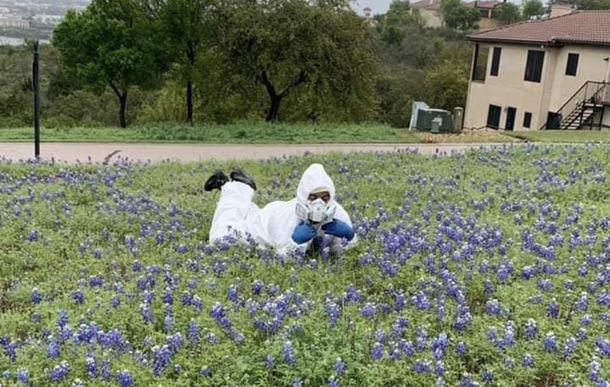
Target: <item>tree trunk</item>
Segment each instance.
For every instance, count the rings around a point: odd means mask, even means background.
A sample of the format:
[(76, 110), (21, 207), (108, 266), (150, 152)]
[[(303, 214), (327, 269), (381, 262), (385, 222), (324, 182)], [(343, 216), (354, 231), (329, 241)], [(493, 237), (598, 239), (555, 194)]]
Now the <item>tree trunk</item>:
[(283, 97), (275, 95), (270, 95), (271, 106), (270, 107), (267, 114), (266, 121), (267, 122), (276, 122), (278, 118), (280, 105), (283, 98)]
[(192, 80), (190, 79), (188, 80), (187, 81), (187, 89), (186, 93), (187, 93), (186, 97), (187, 109), (187, 122), (191, 125), (193, 125), (193, 87)]
[(127, 126), (126, 114), (127, 98), (127, 93), (126, 91), (120, 95), (119, 96), (119, 102), (120, 106), (119, 115), (119, 119), (121, 128), (126, 128)]

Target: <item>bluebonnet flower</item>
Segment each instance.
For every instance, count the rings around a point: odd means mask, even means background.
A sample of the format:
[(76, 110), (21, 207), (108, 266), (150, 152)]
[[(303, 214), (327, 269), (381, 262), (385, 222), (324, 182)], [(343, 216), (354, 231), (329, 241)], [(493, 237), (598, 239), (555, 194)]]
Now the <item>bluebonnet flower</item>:
[(467, 347), (465, 343), (463, 342), (458, 342), (456, 346), (456, 351), (458, 355), (463, 356), (465, 355), (467, 351)]
[(28, 385), (29, 383), (29, 372), (27, 369), (23, 368), (19, 368), (16, 373), (17, 379), (21, 384)]
[(486, 302), (486, 310), (488, 314), (496, 316), (500, 314), (501, 309), (500, 304), (497, 299), (493, 299)]
[(60, 345), (58, 341), (56, 339), (52, 338), (47, 347), (47, 356), (50, 358), (57, 358), (60, 354)]
[(150, 308), (147, 304), (143, 303), (141, 304), (140, 305), (140, 313), (145, 323), (149, 324), (153, 322), (153, 316), (152, 312)]
[(68, 320), (68, 314), (66, 310), (60, 309), (58, 312), (58, 318), (57, 325), (60, 329), (64, 327), (67, 324)]
[(383, 356), (383, 346), (380, 342), (375, 342), (372, 347), (370, 353), (371, 359), (375, 361), (380, 360)]
[(547, 309), (547, 316), (548, 316), (554, 319), (557, 319), (559, 314), (559, 305), (555, 299), (552, 299), (549, 303)]
[(589, 380), (595, 382), (599, 382), (601, 379), (601, 365), (598, 360), (599, 359), (593, 358), (592, 358), (589, 363)]
[(538, 333), (538, 328), (537, 324), (535, 320), (530, 318), (527, 322), (525, 328), (525, 334), (527, 338), (531, 340), (532, 339), (536, 337)]
[(198, 311), (201, 312), (203, 309), (203, 302), (201, 298), (197, 295), (194, 295), (191, 301), (191, 305)]
[(31, 292), (31, 299), (32, 303), (36, 305), (40, 303), (42, 301), (42, 297), (38, 289), (39, 288), (33, 288)]
[(423, 361), (418, 359), (414, 362), (413, 366), (413, 370), (417, 373), (427, 373), (431, 371), (431, 362), (428, 360), (423, 360)]
[(293, 379), (291, 383), (291, 387), (303, 387), (303, 381), (301, 379), (297, 378), (295, 379)]
[(189, 291), (184, 291), (181, 298), (182, 304), (182, 305), (187, 306), (191, 304), (192, 300), (192, 296)]
[(337, 375), (341, 375), (344, 373), (345, 369), (345, 364), (340, 357), (335, 360), (334, 367), (334, 371)]
[(367, 302), (364, 306), (358, 309), (359, 312), (362, 316), (370, 318), (374, 316), (376, 313), (377, 308), (375, 304), (370, 302)]
[(152, 348), (153, 364), (153, 374), (155, 377), (159, 377), (163, 371), (167, 368), (171, 360), (171, 355), (172, 353), (168, 345), (164, 345), (163, 347), (156, 346)]
[(263, 282), (259, 280), (255, 280), (252, 284), (252, 293), (255, 295), (260, 295), (261, 292), (264, 287), (264, 283)]
[(482, 375), (482, 380), (487, 384), (489, 384), (493, 382), (493, 373), (490, 371), (484, 371)]
[(55, 382), (59, 382), (66, 378), (69, 374), (71, 370), (71, 368), (68, 362), (64, 360), (61, 363), (57, 365), (52, 369), (50, 377)]
[(581, 293), (578, 299), (575, 303), (574, 305), (574, 309), (580, 311), (585, 312), (587, 311), (589, 306), (588, 303), (588, 297), (586, 292), (581, 292)]
[(601, 337), (598, 337), (595, 342), (597, 352), (601, 354), (601, 355), (605, 357), (610, 358), (610, 341)]
[(270, 369), (274, 367), (275, 363), (275, 360), (273, 356), (271, 355), (267, 355), (264, 360), (264, 365), (265, 363), (266, 368)]
[(83, 304), (84, 302), (84, 295), (81, 289), (77, 289), (71, 293), (72, 299), (78, 304)]
[(87, 354), (85, 357), (85, 367), (87, 374), (89, 378), (94, 378), (98, 376), (98, 372), (96, 362), (92, 354)]
[(287, 364), (293, 366), (296, 362), (296, 361), (292, 344), (289, 340), (284, 343), (283, 352), (284, 360)]
[(117, 380), (119, 384), (120, 387), (131, 387), (134, 385), (134, 381), (132, 376), (129, 370), (123, 370), (117, 372)]
[(442, 360), (438, 360), (435, 365), (434, 370), (435, 374), (440, 377), (444, 376), (445, 372), (445, 368), (444, 364)]
[(553, 332), (548, 332), (544, 338), (543, 339), (543, 348), (548, 352), (553, 352), (557, 350), (557, 348), (555, 336)]
[(211, 370), (208, 366), (204, 366), (199, 370), (199, 374), (203, 376), (207, 377), (211, 376)]
[(577, 340), (573, 337), (568, 338), (566, 341), (563, 353), (562, 351), (562, 354), (565, 359), (570, 358), (573, 353), (577, 347)]
[(200, 329), (198, 324), (196, 320), (191, 320), (189, 323), (187, 330), (187, 337), (190, 343), (194, 345), (198, 344), (199, 343), (200, 337)]
[(339, 387), (339, 383), (335, 376), (330, 376), (329, 379), (328, 383), (328, 387)]

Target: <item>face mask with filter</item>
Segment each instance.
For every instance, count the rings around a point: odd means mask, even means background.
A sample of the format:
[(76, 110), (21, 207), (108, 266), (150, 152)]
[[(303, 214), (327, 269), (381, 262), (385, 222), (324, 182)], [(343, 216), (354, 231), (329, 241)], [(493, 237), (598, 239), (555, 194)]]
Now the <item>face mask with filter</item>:
[(309, 201), (305, 202), (297, 201), (296, 208), (296, 215), (301, 219), (316, 223), (324, 223), (332, 221), (337, 207), (331, 203), (327, 204), (320, 198), (313, 201)]

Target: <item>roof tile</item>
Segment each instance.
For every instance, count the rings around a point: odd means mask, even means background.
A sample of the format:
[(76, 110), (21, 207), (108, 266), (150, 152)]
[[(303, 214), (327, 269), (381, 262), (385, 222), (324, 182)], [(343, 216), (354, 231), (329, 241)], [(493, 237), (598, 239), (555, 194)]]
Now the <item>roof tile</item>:
[(610, 45), (610, 11), (577, 11), (565, 15), (543, 20), (528, 21), (505, 26), (468, 36), (471, 41), (491, 42), (548, 44), (560, 44), (565, 43), (595, 45)]

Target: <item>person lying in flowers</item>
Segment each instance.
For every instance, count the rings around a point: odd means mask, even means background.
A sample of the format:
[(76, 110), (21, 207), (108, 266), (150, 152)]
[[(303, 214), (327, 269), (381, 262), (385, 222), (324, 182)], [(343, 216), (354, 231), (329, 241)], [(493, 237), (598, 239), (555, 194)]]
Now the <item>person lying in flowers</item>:
[(275, 247), (280, 253), (286, 253), (293, 250), (302, 249), (310, 251), (328, 246), (332, 254), (339, 254), (346, 248), (353, 246), (357, 242), (350, 217), (341, 205), (334, 200), (335, 185), (321, 164), (312, 164), (304, 173), (298, 185), (296, 198), (287, 202), (281, 201), (272, 202), (261, 209), (251, 201), (257, 188), (254, 180), (241, 169), (232, 169), (228, 178), (223, 171), (216, 171), (205, 183), (205, 191), (221, 190), (221, 195), (214, 215), (210, 233), (210, 243), (216, 243), (238, 234), (243, 241), (253, 240), (258, 244)]

